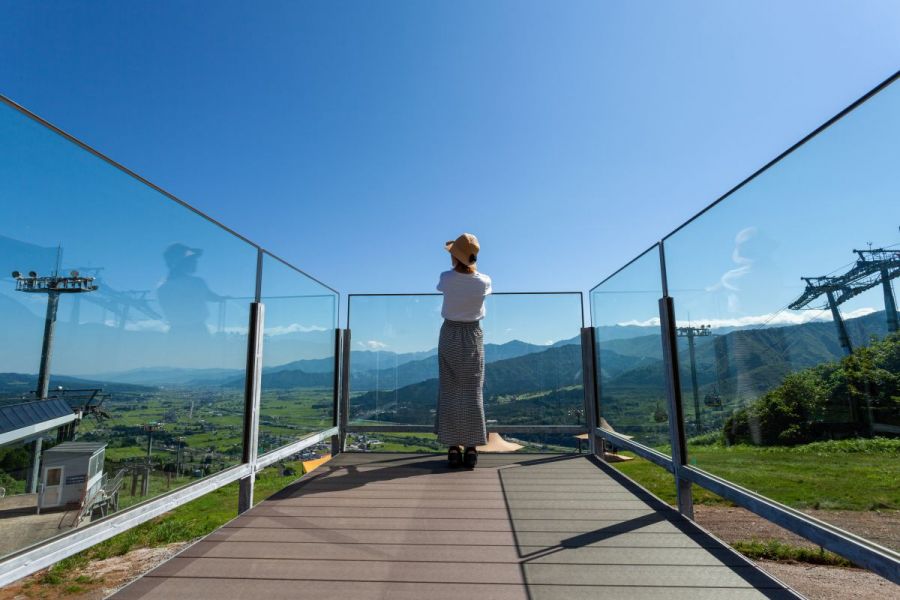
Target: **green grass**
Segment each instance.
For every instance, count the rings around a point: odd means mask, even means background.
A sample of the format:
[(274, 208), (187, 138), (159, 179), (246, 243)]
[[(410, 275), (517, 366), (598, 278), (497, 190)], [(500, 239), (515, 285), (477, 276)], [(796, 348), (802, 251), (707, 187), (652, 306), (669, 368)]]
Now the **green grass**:
[(853, 567), (853, 563), (840, 556), (820, 548), (814, 549), (787, 544), (774, 540), (761, 541), (757, 540), (739, 541), (732, 544), (735, 549), (749, 558), (756, 560), (761, 559), (785, 562), (798, 562), (830, 566)]
[[(690, 445), (689, 452), (691, 464), (794, 508), (803, 509), (854, 510), (900, 510), (900, 460), (900, 440), (876, 438), (820, 442), (796, 447), (774, 447), (702, 445)], [(669, 503), (675, 504), (674, 484), (671, 474), (649, 462), (640, 459), (625, 463), (613, 463), (615, 467)], [(729, 504), (725, 500), (694, 485), (694, 502), (700, 504)]]
[[(609, 464), (632, 479), (669, 504), (673, 505), (677, 503), (673, 476), (668, 471), (650, 462), (640, 458), (636, 458), (632, 461)], [(715, 505), (732, 505), (730, 502), (696, 485), (693, 485), (694, 504)], [(635, 455), (629, 452), (620, 452), (621, 455), (634, 457)]]
[[(135, 527), (55, 564), (40, 579), (41, 584), (77, 586), (94, 583), (85, 579), (85, 575), (75, 575), (84, 570), (91, 561), (122, 555), (134, 549), (160, 546), (197, 539), (211, 532), (237, 516), (238, 483), (235, 482), (212, 492), (156, 518)], [(260, 472), (254, 490), (254, 503), (259, 502), (296, 480), (302, 472), (302, 462), (285, 463), (294, 468), (299, 475), (282, 476), (279, 468), (271, 467)]]

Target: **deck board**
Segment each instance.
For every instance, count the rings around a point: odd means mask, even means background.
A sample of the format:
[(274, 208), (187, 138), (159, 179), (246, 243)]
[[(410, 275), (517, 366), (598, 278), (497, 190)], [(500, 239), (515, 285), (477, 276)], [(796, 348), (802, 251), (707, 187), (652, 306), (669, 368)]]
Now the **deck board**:
[(483, 454), (475, 471), (448, 470), (441, 457), (429, 455), (360, 454), (345, 453), (204, 538), (113, 596), (116, 600), (203, 598), (222, 600), (261, 596), (269, 598), (386, 598), (435, 600), (482, 597), (500, 600), (540, 600), (594, 598), (663, 598), (667, 600), (715, 598), (795, 598), (799, 597), (688, 520), (610, 468), (582, 455)]

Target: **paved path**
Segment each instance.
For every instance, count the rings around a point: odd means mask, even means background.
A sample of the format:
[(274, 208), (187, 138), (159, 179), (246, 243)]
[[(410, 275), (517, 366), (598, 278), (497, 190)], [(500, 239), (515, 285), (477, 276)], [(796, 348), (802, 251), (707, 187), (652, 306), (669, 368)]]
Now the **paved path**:
[(524, 600), (627, 598), (692, 599), (797, 598), (791, 591), (613, 470), (581, 455), (482, 454), (476, 471), (447, 470), (443, 456), (345, 453), (216, 531), (113, 596), (116, 600), (145, 599), (279, 599)]

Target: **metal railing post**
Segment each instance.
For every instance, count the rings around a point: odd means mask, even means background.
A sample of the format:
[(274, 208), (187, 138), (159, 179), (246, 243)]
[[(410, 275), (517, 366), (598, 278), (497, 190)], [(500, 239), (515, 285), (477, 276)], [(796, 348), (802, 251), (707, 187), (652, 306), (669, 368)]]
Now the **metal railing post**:
[(351, 331), (348, 326), (342, 333), (341, 383), (340, 388), (339, 429), (339, 435), (340, 439), (339, 443), (340, 451), (344, 451), (346, 447), (346, 440), (348, 431), (349, 413), (350, 383)]
[(590, 453), (603, 458), (603, 441), (597, 439), (596, 430), (599, 424), (598, 415), (598, 394), (596, 362), (595, 329), (591, 327), (581, 327), (582, 366), (584, 399), (584, 420), (587, 430)]
[(659, 313), (668, 405), (671, 452), (679, 513), (693, 520), (692, 482), (681, 475), (687, 461), (687, 449), (684, 425), (677, 346), (677, 333), (673, 299), (669, 295), (664, 248), (660, 241), (659, 250), (661, 279), (663, 296), (659, 301)]
[(341, 394), (342, 376), (341, 372), (342, 354), (342, 330), (336, 327), (335, 332), (334, 361), (333, 398), (333, 414), (332, 427), (339, 427), (339, 434), (331, 437), (331, 453), (333, 457), (343, 451), (342, 442), (342, 435), (340, 430), (342, 409), (341, 400)]
[(258, 453), (259, 423), (259, 414), (261, 391), (261, 381), (265, 310), (262, 301), (262, 291), (264, 254), (261, 248), (257, 250), (257, 259), (254, 302), (250, 303), (245, 389), (244, 426), (242, 440), (242, 463), (250, 466), (249, 475), (239, 480), (238, 514), (242, 513), (252, 508), (256, 473), (256, 464)]
[(250, 465), (251, 469), (247, 477), (240, 479), (239, 490), (238, 513), (244, 512), (253, 506), (253, 494), (256, 472), (256, 461), (258, 453), (259, 413), (261, 390), (262, 353), (263, 345), (264, 305), (260, 302), (253, 302), (250, 306), (250, 316), (248, 342), (248, 350), (245, 385), (245, 400), (242, 463)]

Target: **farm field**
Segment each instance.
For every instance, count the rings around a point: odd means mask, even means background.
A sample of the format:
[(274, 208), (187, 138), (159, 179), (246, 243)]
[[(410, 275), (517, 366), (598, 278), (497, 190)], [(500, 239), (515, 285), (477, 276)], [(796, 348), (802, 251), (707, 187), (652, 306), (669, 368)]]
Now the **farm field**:
[[(210, 387), (187, 389), (158, 389), (148, 392), (119, 392), (102, 404), (106, 418), (85, 417), (77, 426), (74, 438), (75, 442), (106, 442), (103, 472), (109, 481), (122, 474), (122, 482), (118, 492), (118, 506), (120, 510), (188, 484), (200, 478), (240, 463), (243, 425), (243, 390)], [(261, 400), (259, 451), (264, 453), (331, 426), (333, 397), (332, 390), (293, 389), (289, 390), (264, 390)], [(0, 486), (11, 499), (25, 492), (27, 472), (31, 465), (31, 444), (0, 448)], [(148, 433), (144, 427), (151, 424), (153, 428), (149, 459), (151, 465), (148, 474)], [(44, 451), (56, 444), (48, 437), (44, 441)], [(148, 476), (146, 495), (144, 489), (144, 476)]]

